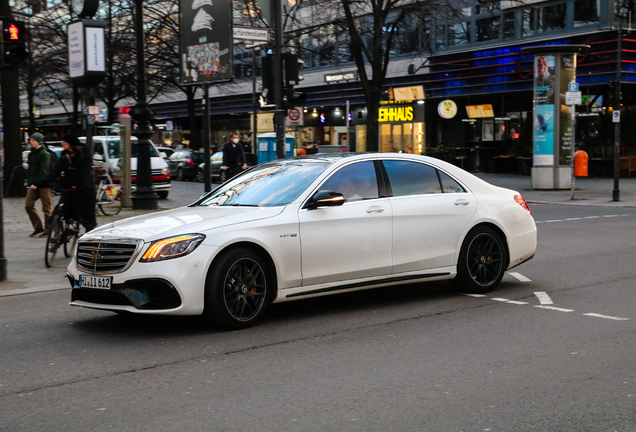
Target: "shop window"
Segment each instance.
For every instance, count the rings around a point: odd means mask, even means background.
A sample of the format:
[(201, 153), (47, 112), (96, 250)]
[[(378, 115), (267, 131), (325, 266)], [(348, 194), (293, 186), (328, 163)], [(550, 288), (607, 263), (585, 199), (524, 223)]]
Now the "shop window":
[(490, 41), (499, 39), (500, 25), (500, 17), (496, 16), (477, 20), (477, 42)]
[(452, 24), (448, 26), (448, 46), (459, 46), (468, 44), (470, 41), (470, 22), (464, 22), (460, 23)]
[(438, 50), (445, 49), (446, 47), (446, 30), (445, 26), (441, 25), (436, 27), (435, 26), (434, 35), (434, 40), (433, 44), (434, 44), (433, 48), (434, 50)]
[(393, 193), (395, 197), (440, 193), (442, 192), (439, 179), (435, 168), (421, 163), (406, 161), (387, 160), (383, 162), (386, 169), (391, 185)]
[(566, 27), (567, 17), (567, 3), (560, 3), (543, 7), (539, 9), (539, 23), (538, 30), (541, 32), (563, 29)]
[(574, 26), (579, 26), (591, 24), (598, 23), (600, 19), (599, 13), (600, 9), (600, 0), (576, 0), (574, 3)]
[(320, 186), (319, 191), (335, 191), (343, 194), (347, 202), (369, 199), (374, 199), (379, 197), (378, 185), (374, 163), (370, 161), (348, 165), (340, 169), (329, 178)]

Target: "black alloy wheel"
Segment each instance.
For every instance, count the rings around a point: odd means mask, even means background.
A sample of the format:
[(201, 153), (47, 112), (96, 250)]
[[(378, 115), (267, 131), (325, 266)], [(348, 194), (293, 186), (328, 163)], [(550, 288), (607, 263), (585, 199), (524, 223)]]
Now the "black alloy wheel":
[(182, 168), (180, 166), (177, 170), (176, 180), (180, 181), (184, 181), (185, 179), (184, 173)]
[(458, 263), (456, 278), (451, 281), (454, 287), (459, 291), (469, 293), (485, 293), (494, 289), (501, 281), (506, 270), (508, 258), (505, 244), (498, 233), (490, 227), (476, 227), (468, 233), (462, 246)]
[(239, 329), (246, 328), (252, 325), (263, 315), (269, 301), (270, 280), (267, 266), (258, 254), (248, 249), (240, 248), (228, 252), (211, 268), (206, 285), (205, 314), (217, 325), (226, 329)]
[(204, 175), (203, 170), (199, 169), (197, 169), (196, 177), (196, 181), (201, 183), (204, 182)]

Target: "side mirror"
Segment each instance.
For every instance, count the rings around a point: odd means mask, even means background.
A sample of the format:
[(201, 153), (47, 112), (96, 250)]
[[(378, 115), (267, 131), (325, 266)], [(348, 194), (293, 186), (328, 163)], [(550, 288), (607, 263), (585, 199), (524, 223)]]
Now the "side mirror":
[(160, 156), (165, 159), (169, 158), (168, 157), (166, 153), (164, 152), (160, 152)]
[(346, 201), (344, 195), (338, 192), (324, 190), (316, 193), (308, 203), (307, 208), (311, 208), (315, 209), (321, 207), (332, 207), (341, 206)]
[(99, 162), (103, 162), (104, 160), (103, 156), (101, 154), (97, 153), (96, 152), (93, 156), (93, 161)]

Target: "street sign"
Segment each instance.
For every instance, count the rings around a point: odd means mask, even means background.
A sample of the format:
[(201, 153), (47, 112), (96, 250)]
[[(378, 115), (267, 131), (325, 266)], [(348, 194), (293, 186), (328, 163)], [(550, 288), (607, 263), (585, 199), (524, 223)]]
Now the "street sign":
[(237, 40), (269, 42), (270, 38), (270, 32), (268, 29), (264, 29), (244, 27), (238, 27), (234, 26), (233, 29), (233, 38)]
[(575, 82), (572, 82), (568, 84), (568, 92), (579, 92), (579, 84)]
[(244, 45), (246, 49), (253, 48), (263, 46), (268, 44), (270, 42), (260, 41), (244, 41)]
[[(582, 92), (578, 91), (575, 92), (569, 91), (565, 93), (565, 100), (566, 98), (565, 104), (568, 105), (579, 105), (581, 104)], [(573, 83), (570, 83), (571, 87)]]
[(616, 110), (612, 112), (612, 122), (615, 123), (620, 123), (620, 111)]
[(89, 115), (99, 115), (100, 113), (100, 107), (97, 105), (89, 105), (87, 111)]

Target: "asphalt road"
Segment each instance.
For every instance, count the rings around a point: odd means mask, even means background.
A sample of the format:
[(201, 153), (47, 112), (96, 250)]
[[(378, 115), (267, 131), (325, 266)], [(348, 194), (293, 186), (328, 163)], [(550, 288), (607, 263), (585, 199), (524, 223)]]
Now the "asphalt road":
[(573, 206), (533, 205), (532, 209), (540, 231), (537, 258), (510, 271), (497, 291), (481, 297), (452, 293), (445, 282), (409, 285), (273, 305), (259, 326), (238, 332), (222, 332), (208, 327), (199, 318), (131, 317), (67, 306), (70, 292), (64, 291), (4, 297), (0, 304), (0, 431), (172, 431), (176, 430), (237, 431), (620, 431), (636, 431), (636, 374), (634, 370), (636, 321), (634, 246), (636, 209)]

